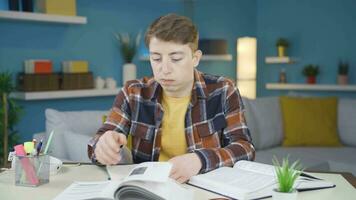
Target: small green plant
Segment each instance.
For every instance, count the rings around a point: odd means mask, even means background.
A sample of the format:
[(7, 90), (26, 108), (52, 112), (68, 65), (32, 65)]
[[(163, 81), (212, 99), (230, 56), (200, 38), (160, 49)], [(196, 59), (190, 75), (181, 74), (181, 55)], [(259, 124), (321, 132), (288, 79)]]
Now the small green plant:
[(0, 139), (1, 137), (0, 144), (0, 163), (2, 166), (6, 166), (6, 163), (8, 152), (19, 140), (20, 138), (17, 133), (14, 126), (19, 120), (22, 112), (22, 108), (16, 104), (16, 102), (11, 98), (9, 98), (9, 94), (15, 90), (14, 86), (13, 86), (11, 77), (12, 77), (11, 73), (7, 72), (0, 72), (0, 97), (1, 95), (0, 104)]
[(275, 170), (278, 182), (278, 191), (281, 192), (289, 193), (293, 191), (294, 189), (294, 184), (298, 177), (299, 177), (303, 170), (298, 160), (294, 162), (290, 165), (288, 157), (283, 159), (282, 164), (279, 163), (278, 159), (274, 156), (272, 160), (273, 163), (275, 167)]
[(125, 63), (132, 63), (132, 61), (136, 53), (141, 37), (141, 32), (136, 35), (136, 36), (128, 34), (129, 33), (116, 33), (115, 36), (119, 43), (119, 47), (121, 52), (121, 55)]
[(288, 41), (286, 40), (288, 39), (283, 38), (279, 38), (276, 43), (276, 46), (279, 47), (279, 46), (288, 47), (289, 45)]
[(308, 64), (310, 65), (307, 65), (303, 68), (302, 73), (305, 76), (310, 77), (317, 76), (319, 73), (319, 67), (316, 65)]
[(341, 75), (348, 75), (348, 72), (349, 66), (347, 62), (344, 62), (340, 61), (338, 67), (338, 74)]

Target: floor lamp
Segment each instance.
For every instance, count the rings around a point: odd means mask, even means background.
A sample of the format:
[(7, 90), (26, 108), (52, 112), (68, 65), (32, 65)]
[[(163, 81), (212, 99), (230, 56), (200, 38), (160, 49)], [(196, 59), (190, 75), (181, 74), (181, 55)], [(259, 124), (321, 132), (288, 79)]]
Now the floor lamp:
[(257, 60), (257, 39), (253, 37), (242, 37), (237, 39), (237, 86), (242, 96), (252, 99), (256, 99), (256, 82)]

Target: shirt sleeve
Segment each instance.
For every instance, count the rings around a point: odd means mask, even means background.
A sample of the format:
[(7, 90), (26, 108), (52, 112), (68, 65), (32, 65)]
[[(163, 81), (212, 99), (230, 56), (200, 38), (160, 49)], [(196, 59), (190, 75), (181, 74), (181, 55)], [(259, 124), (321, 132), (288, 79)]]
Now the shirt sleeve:
[(97, 163), (96, 158), (94, 152), (96, 145), (96, 144), (102, 134), (103, 135), (106, 131), (111, 130), (116, 131), (125, 134), (127, 137), (129, 132), (131, 123), (130, 124), (131, 118), (131, 111), (129, 102), (129, 98), (127, 86), (126, 86), (121, 89), (121, 90), (117, 95), (115, 99), (112, 107), (109, 113), (108, 114), (106, 121), (104, 123), (99, 129), (93, 138), (89, 141), (88, 146), (88, 156), (92, 161), (93, 163)]
[(241, 160), (254, 160), (255, 156), (255, 151), (247, 124), (244, 115), (244, 111), (245, 111), (241, 96), (240, 95), (238, 89), (233, 86), (233, 84), (229, 84), (227, 88), (226, 97), (226, 103), (224, 109), (227, 126), (224, 128), (222, 136), (222, 148), (208, 148), (198, 149), (194, 151), (199, 157), (202, 163), (202, 168), (199, 173), (205, 173), (217, 168), (224, 166), (233, 166), (236, 161)]

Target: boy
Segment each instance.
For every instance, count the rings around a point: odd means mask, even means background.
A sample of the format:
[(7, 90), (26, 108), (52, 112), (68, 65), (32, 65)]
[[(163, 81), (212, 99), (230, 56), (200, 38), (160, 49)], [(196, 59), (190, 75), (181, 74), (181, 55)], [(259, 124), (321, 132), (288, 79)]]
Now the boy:
[(128, 81), (116, 97), (112, 108), (105, 123), (98, 131), (96, 135), (90, 142), (88, 148), (88, 154), (91, 159), (106, 165), (117, 164), (121, 158), (119, 153), (122, 145), (126, 145), (128, 133), (132, 135), (132, 153), (134, 164), (146, 161), (170, 161), (173, 165), (170, 177), (181, 183), (188, 181), (194, 175), (207, 172), (222, 166), (231, 166), (239, 160), (253, 160), (255, 152), (243, 113), (244, 107), (238, 91), (231, 80), (221, 77), (204, 74), (195, 69), (199, 63), (202, 53), (198, 48), (198, 33), (197, 29), (190, 19), (176, 14), (168, 14), (157, 19), (150, 25), (145, 37), (145, 41), (150, 53), (150, 61), (154, 77), (138, 80)]

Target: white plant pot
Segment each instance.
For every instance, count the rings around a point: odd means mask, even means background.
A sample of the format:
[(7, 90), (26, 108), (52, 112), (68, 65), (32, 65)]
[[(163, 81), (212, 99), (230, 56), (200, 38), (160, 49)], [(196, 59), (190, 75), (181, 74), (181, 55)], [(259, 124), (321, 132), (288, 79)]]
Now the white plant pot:
[(97, 78), (96, 76), (95, 83), (95, 88), (98, 89), (103, 89), (105, 85), (105, 83), (104, 79), (99, 76)]
[(297, 198), (298, 191), (296, 190), (291, 191), (293, 192), (288, 193), (284, 192), (280, 192), (276, 189), (273, 189), (272, 194), (272, 199), (275, 200), (296, 200)]
[(136, 65), (132, 63), (125, 63), (123, 66), (123, 75), (122, 73), (123, 86), (128, 80), (132, 80), (136, 79)]

